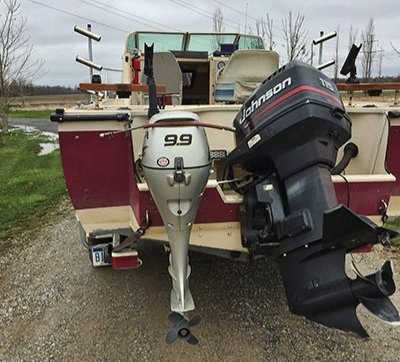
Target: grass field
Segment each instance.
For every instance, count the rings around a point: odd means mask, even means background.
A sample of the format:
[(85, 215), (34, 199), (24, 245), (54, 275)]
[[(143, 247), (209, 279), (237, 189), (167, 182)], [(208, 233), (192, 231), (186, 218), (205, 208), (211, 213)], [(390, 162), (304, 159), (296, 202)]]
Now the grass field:
[(44, 109), (67, 108), (74, 107), (78, 103), (87, 103), (91, 97), (89, 95), (82, 93), (76, 94), (68, 94), (46, 95), (42, 95), (28, 96), (15, 98), (11, 100), (11, 105), (13, 109)]
[(49, 120), (50, 115), (52, 111), (53, 110), (28, 110), (16, 109), (18, 110), (13, 110), (9, 113), (9, 117), (12, 118), (20, 118), (39, 119), (44, 119)]
[[(396, 230), (400, 232), (400, 217), (396, 218), (397, 219), (392, 220), (386, 224), (385, 223), (385, 227), (392, 228), (390, 229)], [(400, 246), (400, 237), (393, 240), (392, 239), (392, 244), (396, 246)]]
[(37, 155), (41, 148), (39, 143), (49, 140), (39, 134), (28, 134), (20, 130), (14, 130), (3, 138), (3, 142), (0, 146), (0, 244), (4, 244), (8, 238), (25, 230), (41, 224), (45, 216), (58, 205), (63, 196), (67, 194), (60, 161), (59, 150), (43, 156)]

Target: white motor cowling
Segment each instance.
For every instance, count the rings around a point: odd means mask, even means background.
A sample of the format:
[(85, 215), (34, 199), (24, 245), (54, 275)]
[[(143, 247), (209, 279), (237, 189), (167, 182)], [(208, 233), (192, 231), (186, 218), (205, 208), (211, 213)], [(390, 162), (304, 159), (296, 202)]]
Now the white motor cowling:
[(190, 234), (201, 196), (205, 188), (209, 176), (211, 165), (209, 148), (207, 139), (204, 129), (195, 123), (199, 123), (199, 117), (192, 112), (159, 112), (150, 119), (150, 127), (146, 131), (143, 144), (142, 163), (143, 170), (148, 186), (166, 227), (171, 249), (169, 273), (170, 272), (173, 282), (173, 288), (171, 292), (171, 309), (176, 312), (183, 313), (194, 309), (194, 302), (188, 287), (188, 280), (190, 273), (190, 267), (188, 263), (188, 253)]

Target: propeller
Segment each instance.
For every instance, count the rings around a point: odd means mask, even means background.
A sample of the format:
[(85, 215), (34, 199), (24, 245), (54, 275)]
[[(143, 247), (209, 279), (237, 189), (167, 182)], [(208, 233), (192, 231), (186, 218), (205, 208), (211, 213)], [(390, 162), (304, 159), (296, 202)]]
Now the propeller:
[(380, 270), (373, 274), (365, 276), (363, 276), (352, 261), (352, 267), (357, 275), (357, 279), (352, 282), (352, 290), (355, 297), (374, 315), (385, 322), (394, 325), (400, 325), (400, 317), (398, 311), (389, 298), (395, 291), (395, 286), (393, 278), (393, 263), (389, 260), (384, 263), (384, 264)]
[(167, 344), (171, 344), (179, 338), (185, 340), (190, 344), (195, 345), (199, 342), (197, 338), (191, 333), (190, 328), (191, 327), (195, 326), (201, 322), (201, 316), (196, 316), (189, 320), (182, 315), (176, 312), (172, 312), (168, 317), (172, 325), (171, 329), (167, 333), (165, 339)]

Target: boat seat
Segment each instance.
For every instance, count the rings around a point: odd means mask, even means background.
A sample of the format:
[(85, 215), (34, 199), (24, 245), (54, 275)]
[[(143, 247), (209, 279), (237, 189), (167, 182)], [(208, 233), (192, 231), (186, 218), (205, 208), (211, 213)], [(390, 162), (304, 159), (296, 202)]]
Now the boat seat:
[(215, 97), (215, 101), (222, 102), (243, 103), (248, 97), (257, 87), (261, 82), (278, 69), (279, 65), (279, 57), (277, 52), (265, 50), (237, 50), (232, 54), (224, 68), (218, 72), (216, 78)]
[[(157, 84), (162, 84), (166, 86), (166, 94), (168, 94), (168, 97), (173, 105), (180, 105), (182, 102), (182, 86), (183, 82), (182, 77), (182, 72), (176, 59), (172, 52), (155, 52), (153, 56), (153, 72), (155, 80)], [(143, 74), (141, 83), (146, 85), (147, 81), (147, 77)], [(144, 99), (144, 104), (148, 104), (148, 95), (146, 95)]]
[[(385, 163), (389, 132), (389, 121), (385, 113), (380, 111), (364, 113), (354, 112), (349, 111), (349, 114), (352, 121), (352, 138), (348, 141), (354, 143), (359, 147), (359, 152), (357, 156), (351, 160), (349, 164), (346, 168), (344, 174), (349, 175), (359, 175), (386, 174), (388, 173), (385, 167)], [(341, 160), (343, 153), (344, 145), (338, 150), (337, 163)]]

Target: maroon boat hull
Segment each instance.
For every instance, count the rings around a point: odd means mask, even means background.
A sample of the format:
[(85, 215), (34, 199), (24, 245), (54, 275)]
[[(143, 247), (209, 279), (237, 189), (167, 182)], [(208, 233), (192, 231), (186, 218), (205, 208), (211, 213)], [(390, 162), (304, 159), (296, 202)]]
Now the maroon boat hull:
[[(122, 133), (110, 138), (103, 138), (99, 136), (102, 131), (72, 131), (59, 133), (63, 167), (67, 186), (75, 210), (131, 205), (135, 215), (140, 224), (144, 224), (146, 211), (148, 209), (153, 226), (162, 226), (162, 221), (149, 191), (140, 191), (135, 180), (135, 174), (133, 162), (132, 141), (131, 135)], [(382, 200), (387, 203), (392, 195), (400, 196), (400, 167), (398, 157), (398, 150), (400, 150), (400, 126), (391, 126), (387, 156), (387, 168), (396, 177), (396, 181), (390, 182), (345, 182), (335, 183), (335, 189), (339, 202), (345, 204), (349, 201), (349, 206), (357, 213), (367, 215), (378, 215)], [(216, 188), (207, 188), (201, 202), (196, 218), (196, 223), (208, 223), (238, 221), (237, 204), (225, 204)]]

